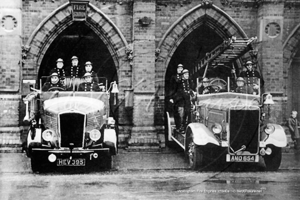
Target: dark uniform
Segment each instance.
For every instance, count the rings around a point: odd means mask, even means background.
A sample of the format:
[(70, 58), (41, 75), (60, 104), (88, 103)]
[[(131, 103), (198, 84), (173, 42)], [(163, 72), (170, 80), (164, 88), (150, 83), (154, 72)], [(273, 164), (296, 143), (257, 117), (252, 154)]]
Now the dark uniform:
[(243, 77), (246, 81), (247, 85), (250, 85), (257, 84), (259, 79), (260, 79), (260, 75), (259, 72), (258, 72), (254, 70), (245, 70), (247, 71), (243, 71), (240, 73), (240, 77)]
[(56, 62), (57, 64), (62, 63), (62, 67), (60, 68), (57, 67), (57, 66), (53, 69), (51, 70), (50, 74), (55, 73), (57, 73), (59, 78), (62, 80), (62, 79), (66, 78), (66, 72), (64, 68), (63, 67), (63, 59), (59, 58), (58, 58)]
[(251, 87), (249, 87), (245, 85), (243, 86), (239, 86), (237, 87), (235, 92), (238, 93), (253, 94), (253, 88)]
[(78, 66), (71, 66), (69, 69), (69, 74), (70, 78), (79, 78), (80, 76), (80, 67)]
[(85, 82), (86, 83), (82, 83), (79, 85), (79, 89), (77, 90), (82, 91), (100, 91), (100, 89), (98, 85), (99, 84), (97, 84), (93, 82), (89, 83)]
[(61, 83), (60, 80), (58, 83), (54, 84), (50, 82), (47, 82), (43, 85), (42, 90), (43, 91), (47, 91), (52, 88), (57, 87), (63, 88), (64, 87)]
[[(91, 82), (86, 81), (86, 82), (80, 84), (78, 90), (79, 91), (100, 91), (100, 89), (97, 83), (93, 82), (91, 78)], [(92, 77), (91, 76), (91, 74), (90, 73), (86, 73), (84, 76), (84, 78)]]
[(66, 78), (66, 72), (63, 68), (61, 69), (60, 69), (56, 67), (55, 69), (54, 67), (53, 71), (52, 69), (50, 73), (56, 72), (57, 73), (59, 78), (62, 80)]
[(261, 84), (259, 83), (261, 78), (261, 77), (258, 71), (254, 70), (252, 67), (252, 63), (251, 61), (247, 61), (246, 63), (246, 67), (247, 65), (251, 65), (251, 68), (247, 67), (247, 70), (240, 73), (240, 77), (243, 77), (245, 79), (247, 86), (252, 88), (253, 92), (254, 93), (258, 94), (258, 89), (256, 89), (254, 88), (254, 84), (256, 84), (260, 87)]
[[(47, 82), (43, 85), (42, 90), (43, 91), (47, 91), (52, 88), (57, 87), (65, 89), (64, 88), (64, 87), (62, 83), (61, 83), (57, 73), (56, 74), (55, 72), (51, 74), (50, 77), (50, 81)], [(51, 79), (51, 77), (52, 77), (55, 76), (57, 77), (58, 81), (54, 83)]]
[(182, 89), (183, 94), (182, 94), (184, 101), (183, 100), (184, 114), (182, 120), (182, 127), (185, 128), (191, 122), (191, 118), (192, 100), (194, 94), (193, 93), (194, 84), (192, 80), (188, 79), (182, 79)]
[[(83, 75), (86, 73), (90, 73), (93, 80), (93, 82), (98, 83), (99, 83), (99, 79), (98, 78), (97, 73), (92, 70), (92, 63), (89, 61), (88, 60), (85, 64), (85, 71)], [(90, 71), (87, 71), (87, 66), (90, 66)]]
[[(203, 78), (201, 87), (199, 88), (198, 93), (201, 94), (207, 94), (216, 93), (218, 92), (217, 88), (214, 88), (208, 84), (211, 84), (208, 82), (210, 82), (208, 78), (204, 77), (206, 78)], [(206, 83), (207, 83), (207, 85), (203, 85)]]
[[(174, 97), (173, 96), (175, 107), (177, 108), (179, 116), (178, 117), (178, 123), (180, 131), (184, 131), (191, 118), (191, 109), (192, 99), (191, 95), (193, 95), (192, 89), (194, 88), (193, 80), (182, 78), (181, 79), (176, 85)], [(186, 70), (183, 70), (182, 74), (188, 73), (188, 70), (184, 69)]]
[(181, 84), (182, 76), (181, 72), (183, 69), (183, 65), (181, 64), (180, 63), (177, 67), (177, 72), (175, 75), (171, 76), (170, 83), (170, 91), (169, 96), (170, 100), (172, 99), (174, 104), (173, 105), (173, 109), (174, 117), (176, 128), (177, 129), (179, 130), (181, 126), (181, 120), (180, 113), (182, 113), (183, 107), (181, 107), (180, 100), (179, 98), (181, 94), (179, 93), (179, 89)]
[[(78, 63), (76, 64), (78, 65), (74, 65), (72, 64), (68, 69), (67, 77), (68, 75), (71, 78), (80, 78), (81, 74), (82, 74), (81, 69)], [(75, 56), (74, 55), (71, 59), (73, 62), (73, 60), (77, 60), (78, 62), (78, 58)]]
[(201, 86), (199, 89), (199, 94), (209, 94), (216, 93), (219, 91), (217, 89), (212, 87), (213, 86), (209, 86), (205, 87)]
[(253, 89), (252, 87), (248, 87), (248, 85), (246, 85), (246, 83), (244, 79), (245, 78), (240, 77), (238, 78), (237, 79), (237, 86), (235, 90), (235, 92), (239, 93), (252, 94), (253, 94)]

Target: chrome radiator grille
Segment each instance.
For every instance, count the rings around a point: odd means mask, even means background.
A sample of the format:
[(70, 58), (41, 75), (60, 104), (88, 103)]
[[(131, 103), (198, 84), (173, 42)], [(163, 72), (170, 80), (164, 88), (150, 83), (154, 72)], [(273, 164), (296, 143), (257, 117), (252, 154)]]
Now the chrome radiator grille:
[(259, 120), (260, 114), (259, 110), (230, 110), (230, 119), (229, 117), (230, 123), (230, 136), (229, 134), (230, 145), (233, 151), (236, 151), (242, 148), (244, 144), (246, 148), (245, 151), (249, 151), (251, 153), (256, 153), (258, 152), (259, 142)]
[(60, 114), (60, 118), (59, 116), (60, 122), (61, 144), (61, 147), (69, 147), (70, 143), (74, 143), (74, 147), (81, 147), (83, 146), (84, 134), (84, 125), (85, 115), (77, 113), (63, 113), (65, 114)]

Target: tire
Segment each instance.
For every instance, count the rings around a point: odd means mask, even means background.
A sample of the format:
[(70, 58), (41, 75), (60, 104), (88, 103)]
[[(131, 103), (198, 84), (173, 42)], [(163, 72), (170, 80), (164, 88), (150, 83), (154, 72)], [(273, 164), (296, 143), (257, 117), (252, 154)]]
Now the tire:
[(39, 172), (40, 172), (41, 168), (41, 166), (39, 162), (38, 162), (34, 156), (31, 156), (31, 168), (34, 173)]
[(111, 168), (112, 170), (112, 156), (106, 156), (104, 160), (103, 159), (104, 163), (104, 169), (110, 170)]
[(192, 139), (190, 139), (190, 141), (188, 145), (187, 154), (189, 165), (190, 169), (195, 170), (200, 169), (198, 168), (203, 167), (203, 153), (201, 149), (194, 143)]
[(282, 156), (282, 152), (281, 148), (273, 146), (269, 148), (271, 148), (272, 152), (270, 155), (266, 155), (264, 156), (264, 160), (266, 167), (266, 171), (277, 171), (279, 169), (281, 162)]

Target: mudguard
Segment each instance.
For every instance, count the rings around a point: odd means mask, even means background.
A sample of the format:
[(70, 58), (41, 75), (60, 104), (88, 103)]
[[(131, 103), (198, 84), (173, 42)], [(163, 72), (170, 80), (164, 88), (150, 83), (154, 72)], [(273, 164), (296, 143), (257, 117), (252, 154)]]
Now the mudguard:
[(30, 130), (29, 130), (27, 138), (27, 147), (29, 147), (30, 143), (41, 143), (42, 131), (40, 128), (36, 128), (35, 131), (35, 133), (34, 133)]
[(220, 145), (218, 141), (214, 135), (204, 124), (198, 123), (190, 123), (188, 126), (188, 128), (190, 128), (193, 134), (193, 139), (194, 143), (198, 145), (202, 145), (202, 146), (207, 144), (210, 143), (214, 144), (219, 146)]
[(272, 144), (275, 146), (280, 147), (285, 147), (287, 144), (287, 138), (284, 130), (283, 127), (277, 124), (270, 124), (273, 125), (275, 127), (275, 131), (271, 134), (270, 133), (268, 137), (264, 142), (265, 145)]
[(116, 147), (117, 140), (116, 133), (115, 129), (104, 129), (104, 137), (103, 141), (104, 143), (107, 142), (112, 143), (116, 149)]

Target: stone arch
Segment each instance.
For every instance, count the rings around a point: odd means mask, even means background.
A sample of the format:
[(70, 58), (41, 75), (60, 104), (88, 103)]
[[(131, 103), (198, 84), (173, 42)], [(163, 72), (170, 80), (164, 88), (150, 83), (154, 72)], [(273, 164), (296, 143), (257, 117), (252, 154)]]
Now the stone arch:
[[(34, 31), (31, 35), (26, 44), (26, 47), (29, 49), (27, 53), (27, 58), (24, 62), (24, 68), (34, 67), (36, 73), (38, 73), (42, 60), (47, 50), (56, 37), (72, 24), (72, 7), (70, 2), (64, 4), (52, 12), (48, 17), (44, 19)], [(117, 70), (119, 71), (121, 66), (127, 65), (121, 58), (126, 57), (125, 49), (128, 44), (125, 38), (117, 27), (103, 12), (93, 5), (89, 3), (87, 11), (87, 18), (85, 24), (93, 30), (107, 46)]]
[(284, 70), (288, 70), (292, 62), (295, 55), (299, 49), (300, 39), (300, 24), (298, 24), (293, 30), (289, 36), (288, 36), (283, 45), (283, 58)]
[[(170, 61), (176, 49), (186, 36), (204, 23), (215, 30), (218, 35), (223, 39), (227, 39), (232, 36), (236, 36), (238, 38), (247, 38), (246, 34), (240, 26), (225, 12), (216, 6), (212, 4), (207, 4), (203, 3), (193, 8), (180, 17), (167, 31), (159, 43), (157, 47), (160, 51), (159, 57), (156, 65), (157, 71), (161, 72), (161, 74), (156, 74), (156, 81), (160, 78), (165, 76), (166, 71)], [(164, 81), (157, 81), (156, 88), (160, 87), (164, 88)]]
[(300, 46), (300, 24), (298, 24), (293, 30), (290, 34), (285, 41), (283, 45), (283, 62), (284, 88), (284, 94), (287, 98), (285, 104), (285, 109), (288, 118), (288, 116), (291, 110), (299, 110), (300, 108), (300, 104), (298, 103), (300, 96), (300, 92), (298, 88), (298, 84), (299, 80), (298, 75), (300, 71), (298, 67), (299, 63)]
[[(157, 55), (156, 68), (155, 81), (156, 79), (155, 85), (156, 91), (159, 91), (158, 94), (161, 98), (160, 105), (158, 109), (157, 107), (155, 113), (160, 113), (160, 119), (163, 120), (165, 105), (164, 99), (165, 95), (165, 79), (168, 67), (172, 57), (175, 52), (177, 48), (186, 37), (193, 31), (204, 23), (208, 26), (212, 28), (222, 39), (227, 39), (232, 36), (236, 36), (238, 38), (247, 38), (247, 35), (234, 19), (225, 12), (213, 4), (209, 3), (202, 3), (188, 11), (177, 20), (173, 24), (167, 31), (162, 38), (159, 43), (156, 51)], [(242, 64), (237, 60), (237, 64), (238, 64), (240, 68)]]

